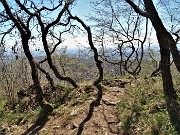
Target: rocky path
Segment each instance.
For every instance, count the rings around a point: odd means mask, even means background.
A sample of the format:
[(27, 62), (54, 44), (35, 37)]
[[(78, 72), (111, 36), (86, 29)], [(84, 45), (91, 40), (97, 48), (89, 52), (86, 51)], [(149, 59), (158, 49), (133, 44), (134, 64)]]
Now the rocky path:
[[(103, 93), (103, 97), (101, 101), (101, 104), (97, 107), (95, 107), (93, 114), (91, 118), (88, 122), (85, 123), (82, 133), (82, 135), (120, 135), (121, 133), (119, 130), (118, 126), (119, 122), (116, 109), (116, 104), (124, 94), (124, 90), (117, 87), (114, 87), (110, 89), (112, 90), (107, 90)], [(52, 134), (67, 135), (76, 135), (78, 131), (80, 123), (87, 117), (89, 106), (87, 103), (83, 108), (80, 113), (76, 114), (71, 120), (69, 120), (68, 124), (63, 127), (65, 128), (63, 128), (60, 126), (55, 126), (53, 127), (57, 127), (56, 130), (52, 131)], [(52, 125), (50, 123), (46, 123), (48, 124), (45, 127), (48, 125)], [(58, 118), (56, 123), (61, 124), (58, 122)]]
[[(124, 94), (124, 89), (116, 87), (112, 87), (103, 92), (103, 96), (101, 102), (99, 106), (94, 108), (92, 117), (83, 125), (82, 135), (120, 135), (122, 134), (118, 127), (120, 121), (118, 119), (116, 108), (116, 104), (121, 98)], [(65, 106), (65, 114), (63, 115), (64, 116), (55, 114), (54, 116), (50, 116), (48, 121), (43, 126), (36, 134), (41, 135), (76, 135), (78, 132), (80, 123), (87, 117), (89, 109), (89, 106), (92, 101), (91, 99), (88, 103), (81, 103), (81, 105), (75, 108), (70, 111), (67, 111), (69, 108)], [(11, 134), (14, 135), (18, 134), (16, 135), (22, 134), (25, 130), (26, 129), (31, 126), (31, 124), (27, 125), (26, 123), (25, 125), (19, 126), (12, 126), (11, 129)]]

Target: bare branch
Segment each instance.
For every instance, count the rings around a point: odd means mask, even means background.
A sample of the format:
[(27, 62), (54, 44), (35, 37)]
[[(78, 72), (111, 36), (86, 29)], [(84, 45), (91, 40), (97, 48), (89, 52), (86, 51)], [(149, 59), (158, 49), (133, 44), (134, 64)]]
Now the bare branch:
[(147, 17), (148, 17), (148, 16), (147, 12), (144, 11), (139, 8), (133, 1), (129, 0), (125, 0), (134, 10), (134, 11), (142, 16)]
[(89, 44), (91, 48), (94, 53), (94, 60), (96, 61), (96, 65), (99, 71), (99, 77), (94, 83), (94, 85), (97, 85), (102, 81), (103, 77), (103, 69), (101, 63), (102, 65), (102, 61), (99, 60), (98, 56), (98, 52), (93, 43), (92, 39), (92, 35), (90, 27), (87, 26), (81, 19), (76, 16), (72, 16), (68, 9), (67, 9), (69, 14), (71, 18), (71, 19), (75, 20), (81, 24), (83, 28), (87, 31), (88, 35), (88, 38)]

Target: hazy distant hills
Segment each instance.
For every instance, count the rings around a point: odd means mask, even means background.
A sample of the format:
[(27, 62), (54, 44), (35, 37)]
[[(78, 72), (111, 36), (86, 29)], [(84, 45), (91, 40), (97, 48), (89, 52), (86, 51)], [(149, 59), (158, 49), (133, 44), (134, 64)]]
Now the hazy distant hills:
[[(58, 49), (56, 52), (55, 50), (55, 54), (60, 55), (66, 55), (74, 57), (80, 57), (85, 59), (89, 57), (92, 57), (93, 56), (93, 52), (90, 49), (86, 48), (67, 48), (66, 50), (62, 49)], [(159, 50), (158, 46), (154, 46), (156, 45), (152, 46), (149, 50), (149, 47), (144, 47), (144, 58), (149, 58), (149, 53), (150, 53), (155, 57), (159, 57)], [(23, 52), (18, 52), (18, 54), (13, 54), (11, 50), (6, 50), (8, 51), (4, 52), (4, 56), (7, 57), (11, 57), (17, 55), (20, 57), (24, 57), (24, 56)], [(32, 50), (31, 52), (33, 56), (37, 58), (37, 57), (41, 58), (39, 57), (45, 57), (45, 53), (43, 51), (39, 50)], [(111, 52), (111, 50), (115, 50), (111, 48), (111, 49), (108, 50), (108, 52)], [(115, 58), (119, 56), (114, 56)], [(131, 49), (129, 52), (130, 53), (131, 53)], [(127, 50), (126, 53), (128, 53), (128, 52)]]

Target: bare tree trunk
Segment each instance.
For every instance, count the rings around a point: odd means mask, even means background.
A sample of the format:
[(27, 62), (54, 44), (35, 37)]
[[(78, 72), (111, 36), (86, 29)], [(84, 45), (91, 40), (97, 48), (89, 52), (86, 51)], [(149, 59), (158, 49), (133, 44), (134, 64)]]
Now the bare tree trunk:
[(61, 80), (67, 81), (72, 84), (74, 88), (77, 88), (78, 86), (74, 80), (69, 77), (65, 77), (60, 74), (56, 66), (54, 65), (56, 64), (53, 64), (50, 51), (49, 51), (48, 47), (48, 43), (47, 42), (45, 33), (43, 33), (42, 36), (42, 40), (44, 47), (44, 49), (46, 53), (47, 59), (49, 66), (52, 70), (57, 78)]
[(6, 0), (2, 0), (1, 2), (3, 5), (8, 16), (13, 22), (14, 24), (17, 28), (21, 34), (22, 43), (24, 51), (25, 54), (28, 59), (29, 62), (31, 67), (31, 74), (34, 85), (36, 89), (36, 101), (40, 103), (41, 105), (41, 101), (43, 100), (43, 93), (38, 76), (38, 70), (36, 62), (34, 60), (29, 48), (28, 42), (31, 36), (31, 32), (27, 26), (21, 19), (20, 20), (18, 16), (17, 19), (13, 13), (12, 13), (10, 8), (9, 5), (8, 5)]
[(145, 11), (142, 10), (130, 0), (124, 0), (128, 3), (133, 7), (134, 11), (145, 17), (148, 17), (151, 21), (154, 28), (156, 32), (156, 34), (159, 44), (160, 48), (161, 60), (161, 68), (163, 84), (163, 88), (167, 106), (167, 110), (168, 110), (171, 122), (176, 129), (176, 130), (180, 132), (180, 105), (178, 104), (177, 97), (178, 97), (176, 92), (175, 91), (173, 86), (172, 77), (170, 69), (170, 52), (172, 53), (173, 59), (177, 69), (180, 73), (180, 57), (179, 52), (177, 48), (176, 43), (172, 36), (171, 35), (166, 29), (163, 24), (160, 18), (152, 1), (153, 0), (144, 0), (145, 7)]
[(55, 89), (55, 84), (53, 79), (50, 75), (49, 72), (46, 71), (42, 68), (41, 68), (39, 64), (37, 64), (38, 69), (44, 74), (45, 74), (46, 77), (50, 84), (52, 90), (55, 91), (56, 87)]
[(172, 80), (172, 76), (170, 70), (170, 51), (162, 48), (161, 46), (160, 50), (161, 48), (161, 59), (162, 63), (161, 68), (161, 72), (162, 76), (163, 84), (164, 93), (167, 106), (167, 110), (168, 110), (171, 122), (178, 132), (179, 130), (180, 132), (180, 105), (178, 103), (177, 99), (177, 95), (174, 89)]
[(179, 131), (180, 131), (180, 106), (177, 101), (177, 94), (174, 89), (173, 84), (172, 77), (170, 69), (170, 51), (172, 52), (173, 58), (175, 62), (176, 68), (177, 66), (178, 71), (180, 71), (179, 66), (176, 64), (179, 64), (179, 60), (177, 59), (178, 55), (176, 51), (177, 51), (176, 45), (174, 40), (169, 32), (167, 31), (158, 15), (153, 3), (152, 0), (144, 0), (145, 8), (148, 14), (149, 19), (151, 20), (152, 24), (156, 31), (156, 33), (160, 48), (161, 60), (161, 68), (163, 84), (164, 94), (166, 99), (167, 109), (169, 113), (170, 119), (175, 128)]
[(29, 49), (28, 43), (28, 39), (27, 36), (23, 35), (22, 36), (22, 41), (24, 52), (30, 64), (31, 68), (31, 74), (34, 85), (36, 89), (36, 95), (37, 93), (36, 97), (36, 101), (40, 103), (41, 103), (41, 102), (43, 99), (43, 93), (40, 83), (38, 76), (38, 68), (36, 62), (35, 62)]
[(71, 19), (73, 19), (79, 22), (86, 31), (88, 35), (88, 39), (89, 43), (90, 46), (92, 51), (93, 51), (94, 55), (94, 59), (96, 63), (96, 66), (99, 72), (99, 76), (98, 77), (93, 83), (93, 85), (97, 86), (102, 80), (103, 78), (103, 71), (102, 62), (103, 61), (99, 60), (99, 57), (97, 49), (94, 45), (92, 39), (92, 35), (90, 27), (87, 26), (81, 19), (76, 16), (72, 16), (70, 12), (68, 11), (71, 17)]

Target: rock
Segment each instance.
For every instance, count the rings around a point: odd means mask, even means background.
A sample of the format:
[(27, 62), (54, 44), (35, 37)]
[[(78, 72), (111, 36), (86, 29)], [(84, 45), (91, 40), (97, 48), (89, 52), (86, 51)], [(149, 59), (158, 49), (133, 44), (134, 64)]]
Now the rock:
[(70, 116), (74, 116), (77, 115), (77, 110), (73, 110), (70, 114)]
[(108, 106), (111, 106), (109, 105), (115, 106), (117, 104), (115, 102), (109, 101), (105, 99), (102, 99), (103, 103)]
[(54, 126), (53, 129), (56, 130), (62, 127), (60, 126)]
[(79, 125), (75, 123), (73, 123), (72, 128), (73, 129), (79, 128), (78, 127)]

